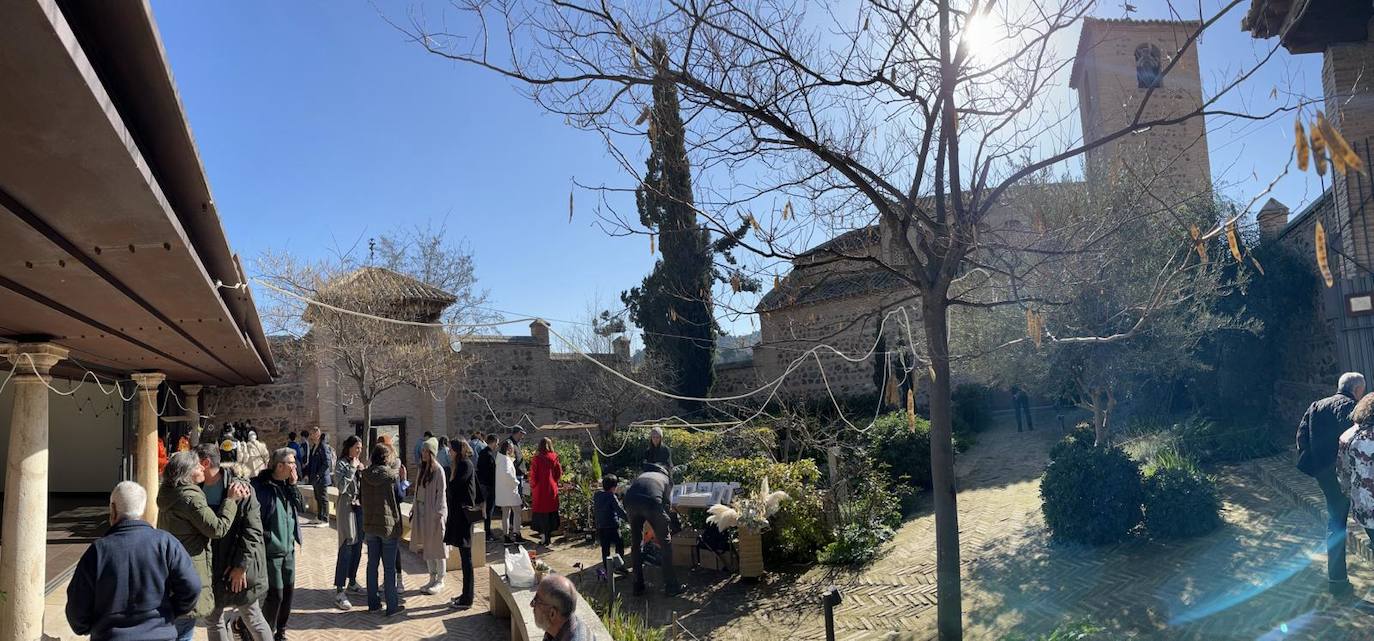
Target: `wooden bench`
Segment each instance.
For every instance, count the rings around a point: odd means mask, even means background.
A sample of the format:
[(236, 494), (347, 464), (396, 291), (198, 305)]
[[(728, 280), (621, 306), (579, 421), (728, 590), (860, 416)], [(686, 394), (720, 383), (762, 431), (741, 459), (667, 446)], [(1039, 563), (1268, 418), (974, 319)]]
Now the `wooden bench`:
[[(536, 641), (543, 638), (544, 633), (535, 623), (533, 610), (530, 604), (535, 594), (534, 588), (514, 589), (506, 582), (504, 562), (488, 564), (489, 576), (489, 601), (491, 614), (497, 618), (510, 618), (510, 641)], [(593, 638), (599, 641), (611, 641), (612, 637), (592, 607), (579, 593), (574, 615)]]

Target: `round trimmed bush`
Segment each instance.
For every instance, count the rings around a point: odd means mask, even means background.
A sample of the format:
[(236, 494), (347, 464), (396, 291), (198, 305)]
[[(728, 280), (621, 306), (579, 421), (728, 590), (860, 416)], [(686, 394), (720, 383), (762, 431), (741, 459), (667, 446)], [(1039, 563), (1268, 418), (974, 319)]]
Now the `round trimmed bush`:
[(1103, 544), (1122, 540), (1141, 521), (1143, 493), (1142, 475), (1138, 464), (1118, 448), (1072, 446), (1061, 449), (1044, 474), (1041, 485), (1042, 508), (1047, 525), (1055, 539), (1088, 544)]
[(1198, 536), (1213, 531), (1221, 524), (1220, 510), (1221, 505), (1214, 482), (1207, 476), (1195, 470), (1175, 467), (1160, 467), (1144, 480), (1144, 518), (1147, 529), (1154, 536), (1162, 538), (1182, 538)]
[(1096, 435), (1092, 425), (1086, 422), (1080, 422), (1071, 431), (1052, 447), (1049, 454), (1051, 461), (1059, 459), (1064, 451), (1075, 448), (1094, 448)]

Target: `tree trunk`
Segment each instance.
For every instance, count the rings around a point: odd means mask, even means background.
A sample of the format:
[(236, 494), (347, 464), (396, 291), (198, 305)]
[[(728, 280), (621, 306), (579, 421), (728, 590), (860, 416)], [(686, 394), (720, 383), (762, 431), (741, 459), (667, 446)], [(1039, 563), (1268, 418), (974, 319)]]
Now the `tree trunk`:
[(366, 400), (363, 405), (363, 414), (360, 437), (364, 442), (364, 452), (369, 451), (372, 444), (368, 441), (371, 439), (372, 413), (371, 400)]
[(936, 536), (937, 570), (937, 625), (940, 641), (958, 641), (962, 639), (962, 603), (960, 565), (960, 549), (956, 492), (953, 459), (950, 366), (948, 347), (947, 306), (942, 292), (928, 293), (923, 298), (923, 324), (933, 377), (930, 389), (930, 442)]

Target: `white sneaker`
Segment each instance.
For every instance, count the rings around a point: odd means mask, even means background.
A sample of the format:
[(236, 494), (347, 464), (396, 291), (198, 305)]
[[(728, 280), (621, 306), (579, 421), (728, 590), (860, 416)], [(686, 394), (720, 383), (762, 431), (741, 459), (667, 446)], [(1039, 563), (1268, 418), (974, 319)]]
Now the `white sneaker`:
[(353, 607), (344, 592), (338, 590), (334, 602), (336, 607), (340, 610), (347, 611)]
[(426, 586), (422, 589), (423, 594), (434, 595), (442, 593), (444, 586), (444, 582), (441, 580)]

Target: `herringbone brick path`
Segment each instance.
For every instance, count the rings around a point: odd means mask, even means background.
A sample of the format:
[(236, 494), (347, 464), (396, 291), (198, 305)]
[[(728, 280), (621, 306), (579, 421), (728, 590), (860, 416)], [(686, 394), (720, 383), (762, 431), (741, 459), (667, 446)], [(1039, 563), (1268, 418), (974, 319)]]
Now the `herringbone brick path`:
[[(1338, 602), (1325, 594), (1324, 563), (1315, 550), (1322, 538), (1322, 525), (1308, 510), (1261, 481), (1252, 464), (1223, 469), (1217, 475), (1225, 503), (1223, 528), (1207, 536), (1183, 542), (1158, 542), (1140, 538), (1112, 546), (1092, 548), (1051, 544), (1040, 514), (1039, 478), (1058, 430), (1020, 434), (1006, 424), (980, 436), (979, 444), (957, 460), (966, 639), (991, 639), (1042, 633), (1069, 619), (1089, 619), (1114, 631), (1110, 638), (1175, 640), (1284, 639), (1374, 639), (1374, 612), (1361, 602)], [(906, 524), (883, 558), (862, 571), (830, 574), (818, 568), (796, 578), (774, 577), (766, 585), (745, 589), (729, 585), (682, 619), (699, 637), (727, 639), (823, 639), (818, 593), (826, 584), (839, 584), (846, 597), (836, 614), (837, 636), (842, 639), (935, 639), (934, 518), (924, 512)], [(1367, 566), (1352, 563), (1352, 579), (1362, 595), (1370, 577)]]

